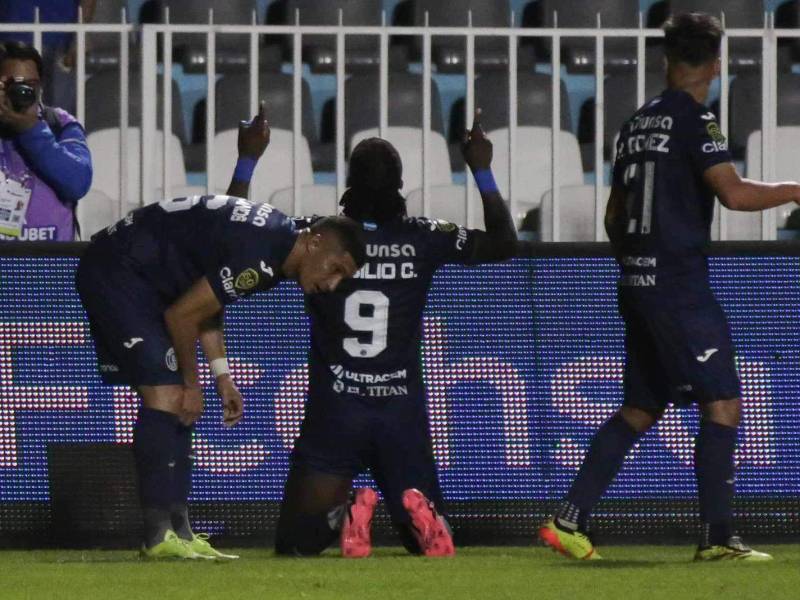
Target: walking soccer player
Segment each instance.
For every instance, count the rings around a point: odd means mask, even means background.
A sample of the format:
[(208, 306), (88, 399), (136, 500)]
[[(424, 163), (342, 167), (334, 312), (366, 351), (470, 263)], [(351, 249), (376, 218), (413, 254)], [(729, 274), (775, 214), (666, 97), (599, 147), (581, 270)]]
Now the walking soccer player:
[[(108, 384), (133, 386), (141, 399), (133, 443), (144, 522), (144, 543), (141, 553), (145, 558), (237, 558), (214, 550), (204, 534), (195, 534), (189, 525), (187, 503), (191, 487), (191, 447), (193, 426), (203, 412), (203, 393), (199, 382), (196, 349), (199, 340), (214, 374), (226, 426), (235, 425), (243, 415), (242, 397), (231, 378), (225, 357), (222, 323), (223, 307), (256, 292), (268, 290), (284, 279), (295, 279), (307, 294), (333, 291), (365, 262), (361, 225), (345, 217), (321, 218), (306, 230), (298, 231), (293, 221), (266, 203), (258, 205), (232, 196), (197, 196), (163, 201), (131, 212), (122, 221), (94, 235), (77, 271), (77, 288), (89, 318), (102, 378)], [(248, 145), (253, 136), (239, 143), (240, 158), (228, 193), (245, 194), (258, 155), (263, 151), (259, 143)], [(262, 109), (251, 128), (269, 132)]]
[(741, 178), (736, 171), (714, 114), (704, 105), (713, 80), (719, 75), (721, 28), (718, 20), (706, 14), (690, 13), (674, 16), (664, 25), (668, 88), (637, 111), (620, 132), (605, 223), (621, 273), (618, 288), (619, 310), (625, 324), (624, 406), (596, 433), (582, 465), (559, 511), (538, 531), (543, 542), (567, 556), (584, 559), (600, 558), (587, 535), (589, 515), (617, 474), (630, 448), (659, 420), (670, 401), (681, 407), (696, 402), (701, 412), (700, 429), (695, 444), (695, 468), (703, 533), (694, 560), (770, 560), (770, 555), (750, 549), (735, 533), (731, 506), (734, 493), (734, 454), (741, 411), (740, 388), (728, 322), (710, 288), (706, 246), (709, 241), (715, 196), (730, 210), (757, 211), (800, 200), (800, 186), (795, 182), (767, 184)]

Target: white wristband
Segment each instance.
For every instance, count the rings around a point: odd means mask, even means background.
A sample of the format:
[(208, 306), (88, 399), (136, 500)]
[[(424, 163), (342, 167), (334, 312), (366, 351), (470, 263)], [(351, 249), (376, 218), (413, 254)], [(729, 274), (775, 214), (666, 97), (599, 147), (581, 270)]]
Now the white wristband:
[(223, 358), (214, 359), (210, 363), (210, 369), (215, 378), (230, 373), (229, 367), (227, 359), (223, 357)]

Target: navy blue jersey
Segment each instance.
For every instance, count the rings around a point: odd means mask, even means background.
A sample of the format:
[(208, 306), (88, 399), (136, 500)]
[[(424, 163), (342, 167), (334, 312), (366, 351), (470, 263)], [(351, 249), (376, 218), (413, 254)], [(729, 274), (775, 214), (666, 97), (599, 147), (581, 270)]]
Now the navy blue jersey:
[(645, 104), (622, 127), (616, 149), (616, 158), (613, 171), (613, 185), (625, 193), (625, 232), (614, 244), (615, 253), (622, 269), (620, 284), (621, 291), (635, 297), (654, 299), (670, 298), (669, 291), (679, 289), (685, 301), (698, 294), (709, 294), (706, 248), (709, 241), (714, 205), (714, 192), (703, 182), (703, 173), (712, 166), (732, 160), (714, 114), (684, 91), (667, 90)]
[(305, 297), (311, 322), (310, 397), (311, 404), (332, 394), (356, 399), (395, 400), (424, 400), (420, 363), (420, 342), (422, 330), (422, 314), (431, 280), (437, 268), (446, 263), (468, 263), (472, 254), (476, 232), (450, 223), (420, 218), (407, 218), (379, 226), (365, 223), (367, 261), (353, 279), (342, 281), (334, 293)]
[(162, 201), (131, 212), (122, 220), (92, 237), (93, 244), (102, 245), (121, 257), (122, 265), (134, 271), (157, 290), (165, 303), (171, 303), (184, 293), (200, 278), (207, 277), (213, 291), (223, 306), (255, 292), (273, 287), (281, 277), (281, 266), (293, 247), (297, 234), (293, 221), (269, 204), (253, 204), (244, 199), (225, 196), (193, 196)]

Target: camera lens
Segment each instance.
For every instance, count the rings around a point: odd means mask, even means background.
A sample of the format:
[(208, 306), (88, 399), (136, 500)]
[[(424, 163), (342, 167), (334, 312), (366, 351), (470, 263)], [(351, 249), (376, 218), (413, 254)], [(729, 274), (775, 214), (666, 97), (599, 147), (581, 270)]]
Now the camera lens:
[(17, 112), (23, 112), (36, 102), (36, 91), (33, 87), (23, 83), (13, 83), (8, 87), (6, 92), (12, 107)]

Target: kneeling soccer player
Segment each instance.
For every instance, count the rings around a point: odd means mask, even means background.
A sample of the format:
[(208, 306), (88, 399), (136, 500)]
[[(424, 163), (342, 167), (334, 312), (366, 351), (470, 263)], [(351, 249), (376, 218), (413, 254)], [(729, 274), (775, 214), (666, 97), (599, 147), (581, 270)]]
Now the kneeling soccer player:
[(621, 129), (613, 175), (613, 183), (606, 215), (606, 228), (621, 270), (618, 291), (619, 308), (625, 324), (624, 405), (597, 433), (576, 478), (557, 514), (539, 530), (541, 540), (567, 556), (585, 559), (599, 558), (587, 534), (588, 516), (618, 472), (629, 449), (659, 420), (670, 401), (679, 406), (697, 402), (702, 415), (695, 447), (695, 468), (703, 533), (694, 560), (768, 561), (770, 556), (747, 547), (735, 533), (731, 508), (734, 491), (734, 453), (741, 410), (740, 387), (728, 322), (711, 289), (705, 247), (709, 241), (715, 194), (728, 209), (754, 211), (800, 200), (798, 183), (767, 184), (739, 178), (714, 115), (704, 105), (710, 86), (719, 73), (720, 23), (709, 15), (694, 13), (675, 16), (665, 26), (668, 89), (644, 105)]
[(481, 130), (477, 116), (464, 147), (465, 160), (475, 175), (483, 202), (486, 231), (473, 230), (441, 221), (407, 217), (402, 189), (402, 164), (395, 147), (377, 137), (362, 141), (351, 153), (347, 189), (341, 201), (345, 214), (364, 224), (368, 258), (361, 272), (324, 297), (307, 296), (307, 307), (311, 322), (310, 383), (304, 421), (293, 451), (276, 534), (276, 552), (287, 555), (317, 555), (338, 537), (344, 557), (364, 557), (371, 553), (371, 522), (378, 494), (369, 488), (358, 489), (353, 500), (348, 501), (354, 478), (369, 469), (384, 497), (390, 517), (410, 553), (444, 557), (455, 553), (432, 451), (420, 354), (422, 313), (434, 272), (445, 263), (482, 263), (506, 260), (516, 252), (516, 236), (511, 215), (490, 174), (492, 146)]
[[(204, 535), (191, 532), (186, 506), (191, 486), (191, 446), (193, 426), (203, 411), (203, 394), (198, 379), (196, 350), (198, 339), (209, 361), (223, 405), (224, 424), (234, 426), (243, 415), (243, 401), (227, 370), (222, 328), (222, 307), (253, 293), (268, 290), (284, 279), (296, 279), (307, 294), (334, 291), (342, 280), (352, 276), (365, 261), (361, 225), (343, 216), (320, 219), (309, 230), (297, 230), (294, 222), (267, 204), (255, 205), (240, 198), (225, 196), (198, 196), (168, 200), (133, 211), (118, 223), (94, 235), (77, 271), (77, 287), (89, 319), (98, 354), (99, 369), (106, 384), (133, 386), (142, 401), (134, 431), (134, 449), (145, 531), (142, 555), (148, 558), (237, 558), (214, 550)], [(247, 164), (236, 172), (231, 190), (242, 189), (240, 178), (249, 179)], [(264, 150), (256, 145), (252, 159)], [(240, 146), (240, 153), (246, 156), (248, 148)]]

